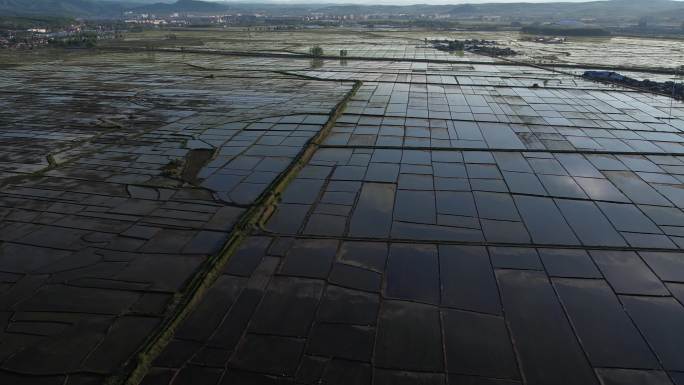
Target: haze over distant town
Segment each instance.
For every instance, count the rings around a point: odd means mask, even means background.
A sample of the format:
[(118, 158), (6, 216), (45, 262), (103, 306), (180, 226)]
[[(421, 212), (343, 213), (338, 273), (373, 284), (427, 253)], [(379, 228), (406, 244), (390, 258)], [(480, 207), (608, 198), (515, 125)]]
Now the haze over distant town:
[(0, 385), (684, 385), (684, 2), (664, 0), (549, 1), (335, 0), (211, 1), (191, 0), (0, 0)]
[[(351, 4), (374, 5), (407, 5), (430, 4), (442, 5), (457, 4), (482, 4), (513, 3), (575, 3), (599, 1), (609, 1), (607, 0), (374, 0), (370, 1), (364, 0), (265, 0), (261, 2), (268, 3), (291, 4)], [(247, 2), (244, 0), (207, 0), (215, 2), (242, 3)], [(622, 0), (642, 3), (644, 7), (648, 6), (647, 0)], [(154, 1), (168, 3), (173, 1), (167, 0), (160, 1), (154, 0), (146, 0), (146, 2)], [(125, 2), (135, 2), (135, 0), (131, 1), (125, 0), (114, 0)], [(684, 1), (684, 0), (672, 0), (675, 1)]]
[[(320, 4), (355, 4), (376, 5), (380, 4), (391, 5), (404, 5), (427, 4), (449, 4), (506, 3), (552, 3), (575, 2), (589, 2), (597, 0), (375, 0), (370, 1), (362, 0), (265, 0), (262, 2), (271, 3), (298, 4), (305, 4), (309, 3)], [(236, 3), (243, 2), (247, 2), (244, 0), (207, 0), (215, 2), (232, 2)], [(157, 1), (167, 3), (173, 1), (167, 0)], [(643, 3), (646, 8), (647, 4), (645, 1), (639, 0)], [(126, 0), (113, 0), (116, 1), (128, 1)], [(623, 0), (626, 1), (638, 1), (636, 0)], [(684, 1), (682, 0), (672, 0), (675, 1)], [(599, 0), (597, 1), (608, 1), (606, 0)]]
[[(357, 0), (262, 0), (266, 3), (311, 4), (324, 4), (328, 3), (339, 4), (352, 4), (356, 3), (370, 5), (382, 4), (387, 5), (402, 5), (425, 4), (479, 4), (518, 3), (584, 3), (598, 0), (370, 0), (372, 1)], [(213, 2), (242, 3), (247, 2), (244, 0), (207, 0)], [(137, 2), (149, 2), (170, 3), (174, 1), (170, 0), (138, 0)], [(130, 2), (136, 2), (135, 0), (111, 0), (109, 1)], [(639, 0), (643, 2), (645, 8), (648, 4), (645, 1)], [(672, 0), (675, 1), (684, 1), (684, 0)], [(637, 1), (635, 0), (625, 0), (628, 1)], [(607, 0), (599, 0), (600, 1), (609, 1)]]

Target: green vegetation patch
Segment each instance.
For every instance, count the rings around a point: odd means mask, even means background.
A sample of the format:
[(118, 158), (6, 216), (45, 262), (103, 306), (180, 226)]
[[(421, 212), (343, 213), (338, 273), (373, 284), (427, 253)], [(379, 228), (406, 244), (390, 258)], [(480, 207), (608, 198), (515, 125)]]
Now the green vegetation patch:
[(541, 35), (568, 36), (610, 36), (611, 32), (605, 29), (597, 27), (572, 27), (550, 26), (524, 26), (521, 31), (528, 34)]
[(48, 16), (42, 17), (24, 17), (4, 16), (0, 16), (0, 29), (11, 29), (9, 30), (34, 28), (37, 26), (42, 26), (46, 28), (59, 28), (68, 26), (74, 24), (75, 20), (71, 18), (61, 17), (52, 17)]

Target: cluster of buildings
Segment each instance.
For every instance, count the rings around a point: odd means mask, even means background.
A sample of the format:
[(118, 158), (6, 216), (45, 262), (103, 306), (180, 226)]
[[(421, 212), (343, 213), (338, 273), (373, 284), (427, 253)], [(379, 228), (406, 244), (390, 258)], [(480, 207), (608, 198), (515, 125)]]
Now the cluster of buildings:
[[(340, 14), (321, 12), (283, 14), (277, 15), (269, 13), (219, 13), (213, 14), (184, 12), (183, 13), (160, 14), (130, 11), (124, 14), (125, 22), (130, 25), (149, 26), (196, 26), (200, 25), (209, 26), (255, 26), (272, 25), (291, 26), (296, 25), (302, 27), (320, 25), (360, 25), (379, 21), (386, 22), (391, 19), (399, 22), (416, 20), (417, 16), (408, 14), (357, 14), (353, 13), (345, 14)], [(438, 20), (447, 19), (450, 15), (421, 15), (417, 18), (423, 20)]]
[(50, 43), (46, 33), (34, 32), (31, 30), (8, 30), (6, 31), (0, 31), (0, 49), (32, 49), (46, 46)]
[(537, 43), (546, 44), (563, 44), (567, 41), (567, 37), (545, 36), (535, 36), (533, 37), (524, 37), (520, 40), (525, 41), (529, 41)]
[(154, 14), (148, 13), (135, 14), (130, 12), (126, 14), (125, 23), (132, 26), (153, 27), (163, 26), (182, 27), (191, 25), (196, 26), (215, 26), (242, 25), (251, 25), (256, 24), (267, 17), (260, 15), (256, 15), (228, 14), (224, 15), (220, 14), (215, 15), (185, 14), (174, 13), (166, 16), (159, 16)]
[(86, 38), (92, 41), (120, 39), (126, 31), (101, 27), (87, 27), (79, 25), (71, 25), (63, 27), (50, 29), (39, 27), (17, 30), (0, 30), (0, 49), (32, 49), (49, 46), (54, 44), (59, 45), (64, 45), (64, 43), (78, 41)]

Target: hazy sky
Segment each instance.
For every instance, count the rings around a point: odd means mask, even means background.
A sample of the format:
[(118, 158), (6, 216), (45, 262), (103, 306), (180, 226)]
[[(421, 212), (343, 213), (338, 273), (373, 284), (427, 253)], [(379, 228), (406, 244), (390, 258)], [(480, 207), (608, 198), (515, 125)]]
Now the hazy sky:
[[(428, 4), (462, 4), (469, 3), (471, 4), (480, 3), (557, 3), (561, 2), (557, 0), (270, 0), (271, 2), (284, 3), (297, 3), (301, 4), (312, 3), (322, 3), (365, 4), (369, 5), (374, 4)], [(564, 0), (563, 2), (570, 2), (577, 3), (592, 0)], [(232, 0), (236, 2), (240, 0)]]
[[(472, 4), (481, 3), (540, 3), (571, 2), (606, 1), (609, 0), (251, 0), (255, 2), (286, 3), (299, 4), (313, 3), (318, 4), (332, 3), (341, 4), (386, 5), (398, 5), (421, 4), (463, 4), (468, 3)], [(250, 0), (206, 0), (204, 1), (234, 2), (250, 2)], [(157, 0), (163, 2), (174, 2), (177, 0)], [(650, 0), (642, 0), (645, 6)], [(672, 0), (675, 1), (684, 1), (684, 0)]]
[[(265, 0), (269, 2), (284, 3), (321, 3), (356, 4), (374, 5), (381, 4), (396, 5), (419, 4), (444, 4), (485, 3), (540, 3), (563, 2), (577, 2), (596, 1), (594, 0), (517, 0)], [(244, 2), (244, 0), (212, 0), (215, 1), (227, 1)], [(646, 4), (648, 0), (643, 0)]]
[[(597, 1), (595, 0), (263, 0), (263, 2), (284, 3), (292, 3), (296, 4), (309, 3), (325, 4), (326, 3), (349, 4), (379, 5), (377, 4), (390, 5), (426, 4), (460, 4), (469, 3), (473, 4), (478, 3), (541, 3), (564, 2), (576, 2)], [(246, 0), (208, 0), (211, 1), (244, 2)], [(646, 2), (649, 0), (643, 0)]]

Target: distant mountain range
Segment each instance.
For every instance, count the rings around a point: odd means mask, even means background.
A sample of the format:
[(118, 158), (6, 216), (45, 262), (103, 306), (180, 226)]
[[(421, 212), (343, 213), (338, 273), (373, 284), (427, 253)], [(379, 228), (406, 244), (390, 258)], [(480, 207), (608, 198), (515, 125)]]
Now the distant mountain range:
[(542, 3), (470, 4), (459, 5), (452, 8), (451, 14), (497, 14), (518, 17), (532, 16), (537, 17), (572, 18), (619, 18), (628, 17), (639, 18), (645, 16), (660, 16), (664, 13), (676, 11), (684, 11), (684, 3), (676, 1), (664, 0), (612, 0), (608, 1), (600, 1), (569, 3)]
[(665, 0), (612, 0), (581, 3), (502, 3), (447, 5), (410, 5), (404, 6), (382, 5), (354, 5), (316, 4), (309, 2), (305, 4), (298, 4), (238, 2), (210, 2), (195, 0), (179, 0), (173, 3), (157, 0), (126, 0), (122, 1), (98, 0), (0, 0), (0, 16), (60, 16), (94, 18), (112, 18), (121, 17), (125, 11), (132, 11), (164, 15), (174, 13), (212, 13), (229, 12), (252, 13), (256, 12), (274, 15), (305, 15), (314, 12), (324, 12), (330, 14), (402, 14), (411, 15), (434, 14), (447, 14), (464, 17), (491, 16), (497, 15), (523, 19), (572, 19), (591, 18), (609, 20), (629, 18), (638, 19), (642, 17), (669, 18), (684, 17), (684, 2)]
[(135, 7), (132, 9), (141, 12), (147, 12), (157, 14), (185, 13), (189, 12), (200, 13), (211, 13), (229, 11), (232, 7), (226, 3), (220, 2), (212, 2), (193, 0), (179, 0), (174, 3), (167, 3), (159, 2), (147, 5)]
[(117, 13), (116, 9), (120, 10), (123, 4), (112, 3), (101, 1), (85, 0), (0, 0), (0, 16), (72, 16), (76, 17), (83, 16), (112, 15)]
[[(163, 1), (157, 0), (125, 0), (121, 1), (105, 0), (0, 0), (0, 17), (7, 16), (44, 16), (67, 17), (85, 17), (108, 18), (121, 16), (123, 11), (151, 4), (155, 4), (163, 5)], [(182, 0), (178, 2), (183, 4), (187, 0)]]

